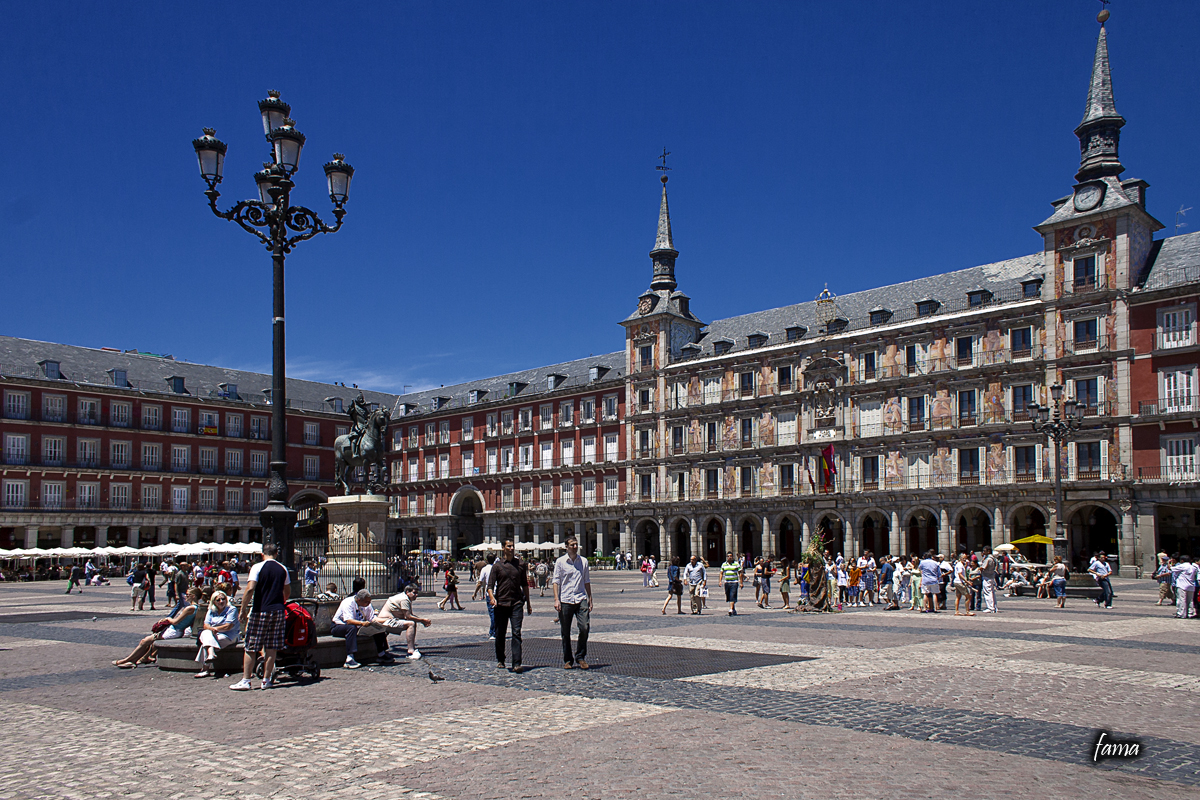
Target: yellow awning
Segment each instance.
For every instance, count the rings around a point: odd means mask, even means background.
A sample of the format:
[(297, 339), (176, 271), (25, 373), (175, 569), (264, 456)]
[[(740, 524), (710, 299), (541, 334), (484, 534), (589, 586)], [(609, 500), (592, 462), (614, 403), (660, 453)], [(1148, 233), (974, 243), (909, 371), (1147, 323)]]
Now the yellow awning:
[(1021, 539), (1014, 540), (1010, 543), (1015, 544), (1032, 543), (1045, 544), (1053, 544), (1054, 540), (1043, 535), (1032, 535)]

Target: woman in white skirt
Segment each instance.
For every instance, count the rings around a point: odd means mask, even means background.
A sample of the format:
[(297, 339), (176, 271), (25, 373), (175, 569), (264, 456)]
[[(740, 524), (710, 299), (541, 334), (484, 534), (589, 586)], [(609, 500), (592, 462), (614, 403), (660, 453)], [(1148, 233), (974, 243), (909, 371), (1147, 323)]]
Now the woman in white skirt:
[(211, 595), (207, 612), (199, 638), (200, 645), (196, 658), (201, 665), (201, 670), (193, 677), (202, 678), (215, 675), (214, 664), (217, 652), (236, 643), (239, 636), (239, 620), (237, 612), (230, 604), (228, 596), (223, 591), (216, 591)]

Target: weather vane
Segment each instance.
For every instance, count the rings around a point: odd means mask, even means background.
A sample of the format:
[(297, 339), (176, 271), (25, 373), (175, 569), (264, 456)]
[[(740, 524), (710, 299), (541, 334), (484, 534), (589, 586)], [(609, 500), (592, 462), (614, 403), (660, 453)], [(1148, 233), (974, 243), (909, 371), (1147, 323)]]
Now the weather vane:
[(671, 154), (664, 146), (662, 154), (658, 158), (662, 161), (662, 165), (656, 166), (656, 170), (661, 171), (668, 171), (672, 168), (666, 166), (666, 158)]

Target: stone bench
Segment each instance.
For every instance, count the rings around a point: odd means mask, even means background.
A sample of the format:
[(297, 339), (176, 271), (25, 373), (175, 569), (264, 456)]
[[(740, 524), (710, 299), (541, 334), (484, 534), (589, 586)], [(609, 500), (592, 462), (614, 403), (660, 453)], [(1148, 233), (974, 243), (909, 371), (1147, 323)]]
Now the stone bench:
[[(198, 672), (200, 665), (195, 660), (199, 645), (195, 638), (188, 637), (183, 639), (161, 640), (157, 644), (157, 666), (162, 670), (173, 671)], [(319, 636), (311, 652), (322, 669), (342, 667), (346, 659), (345, 640), (333, 635)], [(240, 641), (232, 646), (218, 651), (215, 666), (218, 673), (237, 674), (242, 673), (243, 655), (243, 646)], [(373, 637), (364, 637), (359, 640), (356, 660), (363, 662), (375, 661), (377, 657)]]

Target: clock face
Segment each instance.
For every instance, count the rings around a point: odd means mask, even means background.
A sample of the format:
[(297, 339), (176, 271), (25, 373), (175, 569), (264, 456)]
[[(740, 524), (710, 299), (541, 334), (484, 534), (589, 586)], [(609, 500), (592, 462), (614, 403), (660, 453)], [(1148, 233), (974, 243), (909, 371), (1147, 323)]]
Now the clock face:
[(1077, 211), (1088, 211), (1093, 209), (1101, 203), (1104, 193), (1102, 185), (1094, 184), (1088, 184), (1080, 187), (1076, 190), (1074, 197), (1074, 206)]

